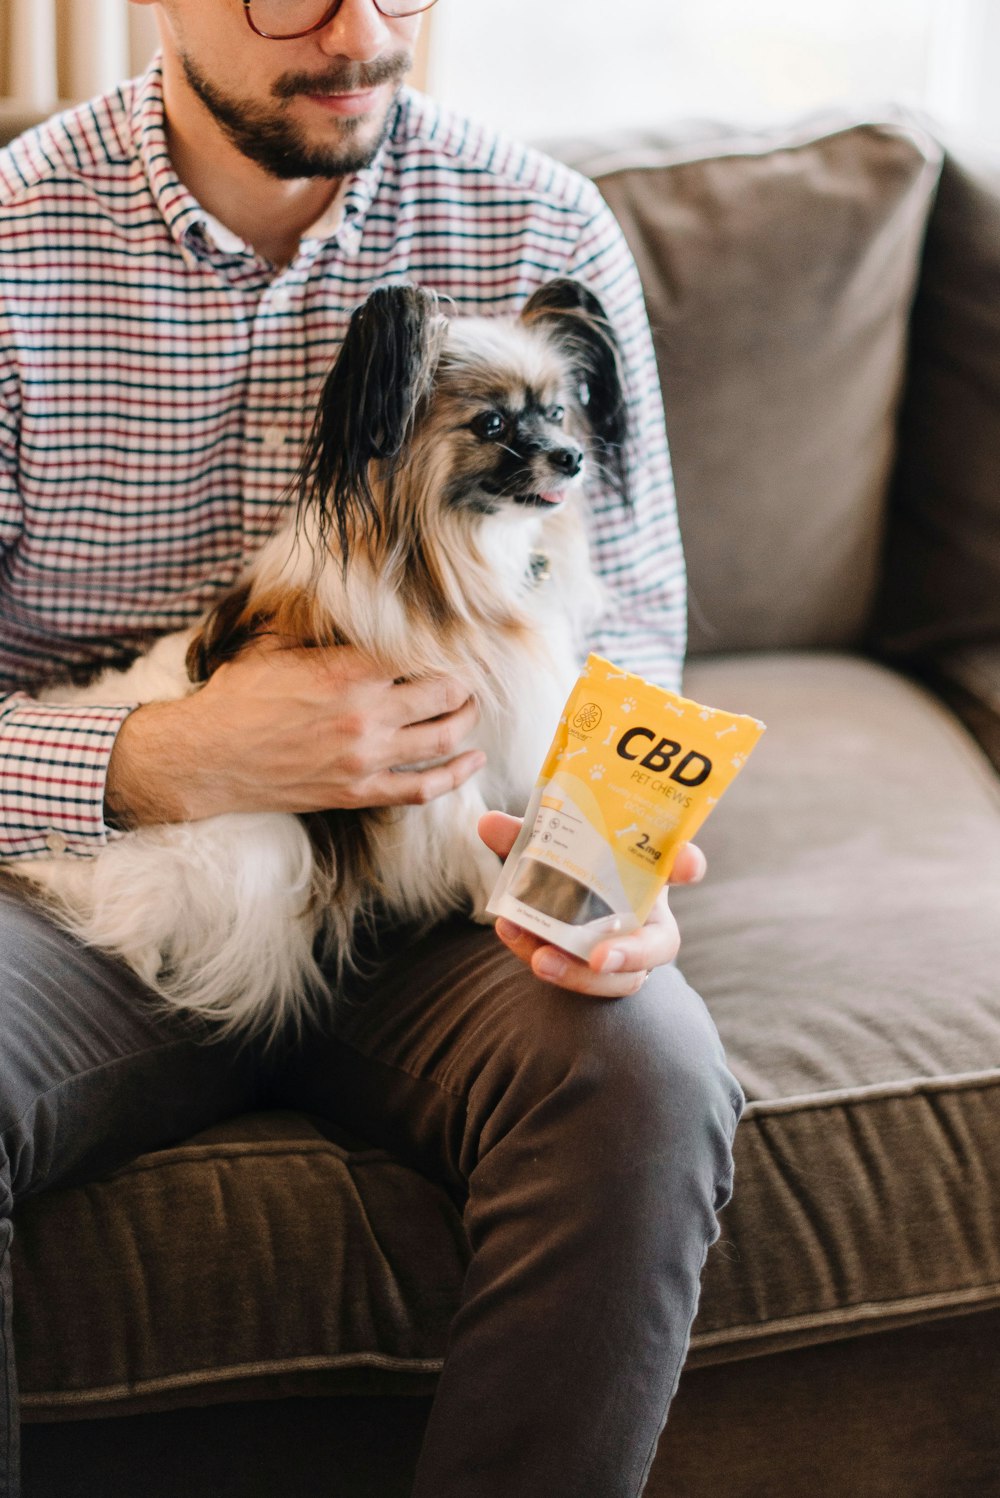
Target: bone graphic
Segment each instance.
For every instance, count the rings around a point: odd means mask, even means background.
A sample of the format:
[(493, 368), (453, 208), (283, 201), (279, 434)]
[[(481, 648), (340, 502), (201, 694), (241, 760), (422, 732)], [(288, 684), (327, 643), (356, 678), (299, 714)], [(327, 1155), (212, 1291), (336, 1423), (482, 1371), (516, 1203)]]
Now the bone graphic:
[(608, 672), (606, 675), (606, 681), (619, 680), (627, 680), (629, 673), (625, 672)]
[(632, 824), (615, 832), (615, 837), (621, 837), (638, 830), (638, 824), (633, 822)]
[(730, 733), (737, 731), (737, 724), (730, 724), (728, 727), (716, 733), (716, 737), (720, 739)]
[(670, 702), (665, 702), (664, 705), (666, 709), (674, 713), (679, 717), (685, 717), (685, 710), (684, 708)]
[(611, 744), (613, 737), (617, 731), (616, 727), (610, 728), (607, 736), (603, 742), (603, 746), (608, 746)]
[(563, 755), (563, 762), (565, 763), (579, 755), (587, 753), (587, 745)]

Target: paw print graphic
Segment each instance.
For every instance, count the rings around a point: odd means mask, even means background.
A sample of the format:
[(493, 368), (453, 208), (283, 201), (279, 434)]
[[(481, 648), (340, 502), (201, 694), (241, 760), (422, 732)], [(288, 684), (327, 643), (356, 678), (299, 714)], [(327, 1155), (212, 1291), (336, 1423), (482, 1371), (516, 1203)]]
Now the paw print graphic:
[(637, 704), (634, 697), (627, 697), (622, 700), (621, 706), (621, 710), (626, 713), (629, 714), (635, 710)]
[(735, 769), (741, 769), (746, 761), (746, 755), (743, 753), (739, 753), (734, 756), (731, 762)]
[(606, 773), (603, 765), (598, 764), (593, 767), (590, 772), (589, 778), (594, 781), (602, 779)]

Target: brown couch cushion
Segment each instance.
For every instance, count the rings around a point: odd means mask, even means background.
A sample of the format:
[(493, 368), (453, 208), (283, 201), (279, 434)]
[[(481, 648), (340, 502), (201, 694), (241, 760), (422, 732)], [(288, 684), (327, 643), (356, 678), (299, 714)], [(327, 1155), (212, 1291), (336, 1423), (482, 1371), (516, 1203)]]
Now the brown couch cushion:
[(746, 136), (721, 135), (688, 146), (661, 136), (628, 137), (614, 150), (583, 142), (559, 148), (571, 164), (592, 175), (624, 228), (642, 275), (658, 355), (691, 588), (690, 639), (692, 653), (772, 647), (858, 643), (868, 622), (879, 558), (886, 485), (895, 454), (894, 425), (905, 355), (907, 323), (925, 225), (939, 169), (940, 150), (921, 128), (904, 120), (857, 124), (840, 118)]
[(930, 222), (923, 275), (912, 323), (912, 370), (901, 422), (901, 458), (890, 511), (884, 585), (877, 613), (876, 643), (892, 655), (1000, 638), (1000, 163), (963, 163), (949, 157), (945, 164), (938, 199)]
[(1000, 1304), (1000, 781), (976, 745), (932, 696), (889, 671), (857, 659), (817, 652), (702, 661), (688, 671), (685, 688), (701, 699), (762, 717), (769, 727), (749, 766), (698, 837), (710, 861), (706, 883), (671, 895), (682, 931), (681, 967), (709, 1006), (749, 1103), (736, 1135), (736, 1189), (707, 1265), (690, 1361), (717, 1361)]
[(208, 1130), (184, 1145), (147, 1154), (106, 1180), (42, 1194), (22, 1204), (14, 1224), (15, 1334), (25, 1420), (61, 1419), (292, 1393), (385, 1391), (428, 1392), (441, 1365), (448, 1325), (457, 1302), (468, 1254), (459, 1212), (442, 1189), (378, 1150), (319, 1120), (278, 1112), (244, 1117)]

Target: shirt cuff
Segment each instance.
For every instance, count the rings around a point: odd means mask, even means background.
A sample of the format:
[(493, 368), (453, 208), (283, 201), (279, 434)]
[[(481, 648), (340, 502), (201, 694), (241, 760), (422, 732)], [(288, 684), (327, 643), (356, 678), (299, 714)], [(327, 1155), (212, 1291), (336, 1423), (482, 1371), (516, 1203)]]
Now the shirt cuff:
[(71, 706), (43, 703), (17, 692), (0, 704), (0, 859), (68, 852), (84, 856), (106, 845), (110, 834), (104, 820), (104, 796), (108, 762), (121, 724), (137, 704), (117, 706)]

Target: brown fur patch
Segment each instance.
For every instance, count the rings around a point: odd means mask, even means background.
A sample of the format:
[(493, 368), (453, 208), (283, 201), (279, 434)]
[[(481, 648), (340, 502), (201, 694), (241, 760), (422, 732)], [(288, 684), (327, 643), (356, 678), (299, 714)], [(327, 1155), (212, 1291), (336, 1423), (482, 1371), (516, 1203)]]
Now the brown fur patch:
[(240, 652), (260, 631), (260, 621), (256, 614), (247, 609), (251, 591), (249, 583), (245, 582), (230, 591), (208, 614), (188, 648), (186, 662), (189, 679), (197, 683), (204, 682), (223, 664), (235, 658)]
[(278, 636), (288, 646), (314, 647), (347, 644), (347, 639), (330, 618), (320, 613), (314, 596), (302, 589), (265, 595), (253, 595), (251, 583), (245, 582), (228, 594), (208, 615), (188, 649), (186, 660), (189, 678), (195, 682), (204, 682), (223, 664), (234, 660), (249, 644), (265, 635)]

